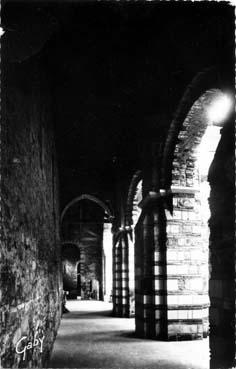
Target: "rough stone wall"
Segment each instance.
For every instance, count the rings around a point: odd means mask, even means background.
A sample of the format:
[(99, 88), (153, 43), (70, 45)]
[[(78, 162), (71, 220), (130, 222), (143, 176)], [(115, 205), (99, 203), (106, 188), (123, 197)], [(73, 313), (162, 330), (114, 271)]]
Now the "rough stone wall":
[[(1, 367), (41, 367), (46, 365), (60, 321), (61, 311), (61, 295), (62, 289), (59, 232), (59, 226), (57, 170), (48, 84), (39, 60), (32, 59), (20, 64), (9, 63), (2, 68), (3, 80), (2, 113), (1, 208), (1, 256), (0, 260), (1, 278), (0, 292), (1, 296), (1, 311), (0, 315), (1, 333)], [(23, 361), (23, 354), (16, 354), (16, 344), (24, 336), (26, 337), (19, 348), (21, 352), (28, 342), (29, 348)], [(33, 342), (36, 333), (38, 338), (44, 339), (41, 353), (39, 345), (31, 348), (29, 342)]]

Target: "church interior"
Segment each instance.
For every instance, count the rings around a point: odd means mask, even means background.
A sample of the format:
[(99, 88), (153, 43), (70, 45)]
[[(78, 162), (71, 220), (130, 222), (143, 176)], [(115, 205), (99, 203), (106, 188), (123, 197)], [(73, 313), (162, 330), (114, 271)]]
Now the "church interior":
[(229, 369), (235, 366), (235, 109), (235, 7), (227, 2), (153, 1), (80, 1), (73, 0), (29, 1), (3, 0), (1, 6), (1, 112), (0, 135), (1, 236), (0, 267), (0, 368), (70, 368)]

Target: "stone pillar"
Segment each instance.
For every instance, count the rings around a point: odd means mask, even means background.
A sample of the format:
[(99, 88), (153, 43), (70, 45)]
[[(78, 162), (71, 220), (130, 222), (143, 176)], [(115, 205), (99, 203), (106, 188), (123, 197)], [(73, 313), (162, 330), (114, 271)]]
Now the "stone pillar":
[(136, 334), (141, 337), (150, 338), (165, 338), (166, 307), (165, 286), (165, 275), (166, 271), (165, 264), (165, 252), (163, 252), (164, 221), (163, 213), (161, 207), (161, 200), (160, 195), (156, 193), (147, 196), (141, 203), (143, 210), (135, 229), (136, 234), (135, 241), (135, 294), (135, 304)]
[(127, 231), (124, 227), (118, 232), (114, 246), (114, 276), (113, 285), (114, 307), (113, 311), (115, 316), (126, 317), (130, 317), (129, 286), (129, 245)]
[(210, 270), (209, 293), (211, 303), (209, 316), (210, 324), (210, 368), (213, 369), (235, 367), (236, 362), (235, 351), (235, 290), (235, 184), (235, 167), (234, 148), (235, 144), (234, 135), (234, 123), (230, 126), (225, 126), (222, 131), (222, 138), (215, 156), (214, 161), (209, 173), (209, 178), (211, 187), (210, 202), (211, 216), (209, 224), (211, 232), (210, 241)]
[(129, 262), (129, 316), (132, 317), (134, 316), (135, 312), (135, 300), (134, 302), (135, 296), (135, 277), (134, 258), (134, 243), (133, 239), (134, 237), (133, 230), (130, 226), (130, 232), (128, 235), (128, 242)]
[(85, 252), (84, 248), (81, 247), (80, 250), (80, 268), (81, 284), (81, 299), (84, 299), (85, 295), (84, 297), (84, 290), (82, 288), (83, 283), (84, 285), (85, 279)]
[(104, 223), (103, 238), (103, 248), (105, 264), (103, 269), (104, 277), (104, 290), (105, 292), (104, 297), (104, 301), (110, 302), (110, 297), (112, 293), (112, 277), (113, 273), (112, 266), (112, 232), (111, 227), (112, 229), (112, 224), (110, 223)]
[(207, 254), (208, 244), (202, 235), (203, 231), (207, 226), (202, 224), (200, 209), (199, 191), (190, 187), (172, 187), (173, 207), (173, 214), (166, 210), (167, 223), (166, 232), (167, 254), (166, 252), (167, 274), (167, 339), (177, 339), (182, 337), (191, 338), (202, 338), (207, 331), (208, 327), (208, 313), (209, 301), (207, 287), (207, 278), (208, 258)]
[(129, 246), (127, 234), (127, 231), (124, 230), (121, 235), (122, 255), (122, 316), (125, 317), (129, 317), (130, 315), (129, 293), (129, 250), (128, 248)]
[(135, 228), (135, 324), (136, 334), (141, 337), (144, 337), (145, 333), (144, 324), (144, 306), (143, 302), (144, 298), (144, 294), (142, 288), (142, 284), (144, 272), (143, 263), (144, 252), (143, 241), (143, 214), (141, 214)]
[(119, 239), (115, 233), (113, 236), (113, 314), (116, 316), (122, 316), (122, 247), (120, 237)]

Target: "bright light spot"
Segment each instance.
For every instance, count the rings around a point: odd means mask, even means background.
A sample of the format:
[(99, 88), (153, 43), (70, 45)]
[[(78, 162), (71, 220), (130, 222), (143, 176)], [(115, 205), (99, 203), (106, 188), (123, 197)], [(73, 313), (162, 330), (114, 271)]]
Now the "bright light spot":
[(218, 123), (222, 122), (226, 118), (230, 111), (233, 103), (231, 98), (228, 96), (224, 94), (222, 94), (222, 95), (216, 98), (212, 103), (209, 108), (208, 113), (209, 118), (212, 123)]
[(139, 217), (141, 214), (141, 207), (140, 209), (138, 205), (142, 200), (142, 179), (138, 184), (136, 188), (136, 193), (134, 198), (132, 214), (133, 224), (135, 226), (137, 224)]
[(3, 36), (3, 35), (5, 32), (1, 26), (0, 28), (0, 37)]
[(110, 223), (104, 223), (103, 240), (103, 250), (105, 258), (104, 273), (104, 281), (105, 292), (104, 301), (110, 302), (110, 297), (112, 293), (112, 234), (111, 230), (112, 226)]

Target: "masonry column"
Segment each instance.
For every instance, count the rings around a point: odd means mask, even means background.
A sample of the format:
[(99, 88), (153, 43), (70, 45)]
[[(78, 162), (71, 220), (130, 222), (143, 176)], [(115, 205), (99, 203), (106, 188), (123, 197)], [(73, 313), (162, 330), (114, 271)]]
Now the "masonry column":
[(167, 225), (166, 229), (167, 243), (167, 307), (167, 339), (177, 339), (182, 337), (191, 338), (201, 338), (207, 334), (208, 326), (208, 314), (209, 300), (207, 292), (207, 287), (208, 283), (207, 279), (208, 259), (207, 255), (208, 243), (207, 239), (204, 239), (203, 234), (208, 224), (204, 225), (201, 219), (200, 206), (200, 193), (198, 188), (190, 187), (184, 187), (173, 185), (171, 189), (173, 202), (173, 209), (172, 213), (166, 209)]
[(235, 146), (234, 129), (234, 118), (229, 125), (225, 125), (222, 131), (222, 138), (215, 156), (214, 161), (209, 173), (209, 179), (211, 187), (210, 200), (211, 217), (209, 223), (211, 231), (210, 242), (210, 267), (209, 294), (211, 303), (210, 310), (210, 369), (235, 367), (236, 358), (235, 355), (235, 253), (235, 204), (234, 200), (235, 196), (235, 165), (234, 150)]
[(113, 314), (116, 316), (122, 316), (122, 248), (121, 241), (119, 236), (119, 232), (113, 234)]
[(130, 317), (130, 305), (129, 296), (130, 298), (129, 289), (129, 246), (127, 230), (123, 227), (121, 227), (114, 238), (113, 257), (114, 255), (113, 271), (114, 269), (113, 278), (113, 299), (114, 305), (113, 312), (115, 316), (126, 317)]
[(112, 277), (113, 273), (112, 266), (112, 250), (113, 246), (112, 241), (112, 224), (110, 223), (104, 223), (103, 228), (103, 242), (104, 262), (104, 266), (103, 270), (104, 276), (104, 301), (110, 302), (110, 297), (112, 294)]
[(165, 266), (165, 229), (164, 216), (161, 195), (159, 189), (159, 181), (160, 175), (159, 171), (162, 152), (161, 137), (159, 142), (154, 142), (146, 147), (149, 159), (144, 163), (143, 174), (143, 199), (139, 205), (142, 209), (141, 215), (135, 229), (135, 302), (136, 332), (138, 336), (149, 338), (160, 338), (165, 336), (165, 329), (166, 313), (165, 282), (166, 269)]
[(162, 339), (166, 337), (166, 286), (165, 282), (166, 278), (166, 264), (165, 241), (165, 220), (163, 211), (161, 193), (150, 192), (140, 204), (143, 208), (141, 216), (137, 224), (136, 229), (135, 257), (136, 263), (135, 267), (136, 273), (136, 333), (140, 336), (148, 338)]
[(122, 255), (122, 316), (125, 317), (129, 317), (130, 315), (130, 309), (129, 292), (130, 294), (129, 287), (129, 246), (127, 230), (123, 228), (121, 235)]
[(129, 317), (133, 317), (135, 313), (135, 278), (134, 259), (134, 235), (132, 227), (130, 225), (129, 229), (129, 233), (127, 234), (128, 240), (128, 253), (129, 260), (128, 258), (129, 264)]

